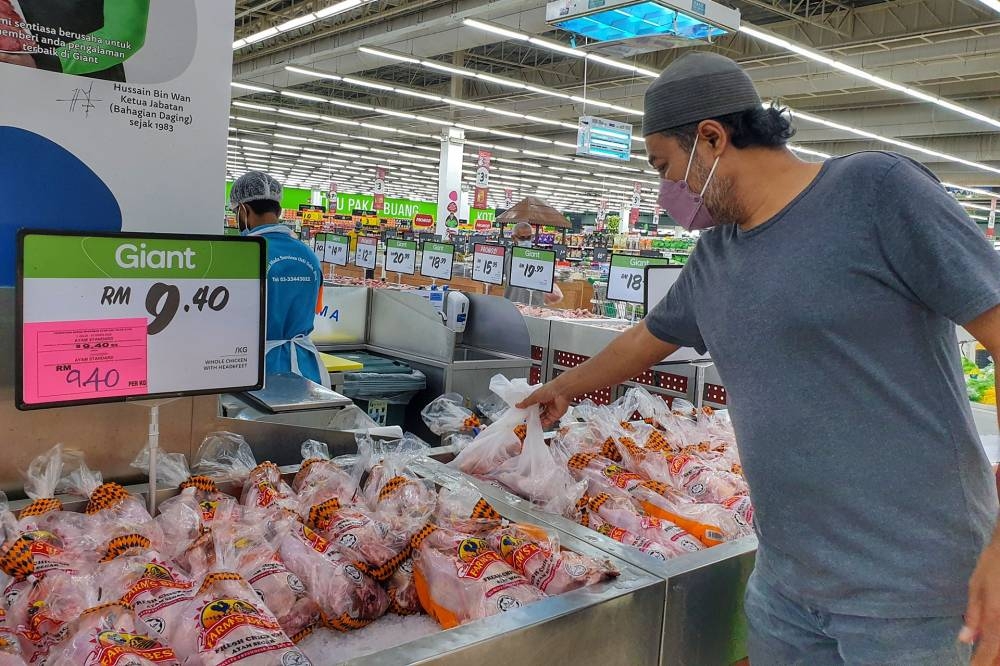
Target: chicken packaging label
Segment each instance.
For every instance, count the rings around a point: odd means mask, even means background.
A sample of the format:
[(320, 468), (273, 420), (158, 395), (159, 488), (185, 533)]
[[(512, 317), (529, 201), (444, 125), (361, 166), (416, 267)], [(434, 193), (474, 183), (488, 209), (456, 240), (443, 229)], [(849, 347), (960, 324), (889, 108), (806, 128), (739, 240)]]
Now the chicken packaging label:
[(162, 645), (149, 637), (113, 631), (106, 631), (98, 635), (96, 639), (97, 647), (86, 657), (85, 666), (149, 666), (172, 665), (179, 663), (173, 649)]
[(753, 511), (752, 503), (749, 496), (745, 495), (735, 495), (721, 502), (722, 506), (731, 511), (735, 521), (742, 526), (748, 527), (753, 524)]
[(659, 545), (650, 540), (621, 528), (612, 525), (608, 523), (604, 523), (597, 527), (596, 531), (618, 542), (635, 548), (649, 556), (655, 559), (662, 560), (667, 560), (672, 556)]
[(193, 582), (184, 579), (174, 572), (169, 564), (158, 562), (148, 562), (142, 577), (123, 595), (122, 601), (133, 608), (138, 616), (162, 634), (165, 628), (162, 620), (153, 620), (155, 616), (170, 607), (189, 601), (194, 595)]
[(621, 489), (627, 490), (631, 490), (647, 480), (646, 478), (638, 474), (626, 470), (618, 464), (613, 464), (606, 467), (603, 472), (605, 476), (609, 478), (613, 485)]
[[(228, 666), (241, 663), (255, 664), (309, 663), (304, 657), (297, 662), (287, 660), (298, 658), (301, 654), (281, 628), (276, 619), (267, 611), (249, 600), (250, 594), (227, 596), (210, 595), (198, 605), (198, 642), (200, 655), (205, 665), (218, 666)], [(235, 585), (224, 584), (220, 586), (223, 594), (235, 592), (237, 587), (245, 586), (244, 581), (226, 581)], [(252, 590), (246, 588), (245, 592), (252, 594)]]
[[(562, 563), (560, 558), (542, 548), (537, 544), (510, 537), (501, 540), (502, 554), (514, 569), (528, 577), (530, 583), (543, 591), (547, 591), (547, 589), (556, 575)], [(527, 568), (532, 558), (537, 558), (537, 565), (530, 573)]]

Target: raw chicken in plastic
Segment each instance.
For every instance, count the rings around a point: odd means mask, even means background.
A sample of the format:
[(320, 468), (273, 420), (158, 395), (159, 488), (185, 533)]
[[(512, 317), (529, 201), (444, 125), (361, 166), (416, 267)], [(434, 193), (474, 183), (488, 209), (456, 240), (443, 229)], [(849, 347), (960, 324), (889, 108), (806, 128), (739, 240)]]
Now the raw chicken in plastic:
[(25, 664), (17, 637), (16, 633), (13, 628), (9, 627), (7, 623), (7, 611), (0, 603), (0, 666), (25, 666)]
[(478, 417), (471, 411), (464, 406), (464, 400), (461, 395), (454, 393), (447, 393), (430, 402), (421, 412), (422, 420), (434, 434), (441, 435), (459, 433), (467, 433), (478, 434), (481, 423)]
[(338, 549), (336, 545), (299, 521), (285, 519), (285, 530), (280, 540), (280, 555), (288, 569), (296, 574), (319, 605), (329, 627), (343, 631), (363, 627), (380, 617), (386, 612), (389, 602), (385, 591), (372, 579), (361, 572), (353, 562)]
[(545, 594), (509, 565), (483, 538), (430, 525), (414, 536), (414, 576), (417, 592), (424, 609), (446, 629), (515, 609), (544, 598)]
[(600, 582), (618, 575), (618, 571), (607, 560), (601, 561), (570, 551), (561, 551), (556, 538), (536, 526), (516, 524), (491, 532), (489, 540), (490, 546), (502, 556), (504, 560), (525, 577), (537, 588), (549, 594), (559, 594)]
[(589, 499), (589, 512), (591, 517), (597, 516), (614, 527), (626, 530), (630, 533), (649, 540), (659, 545), (673, 556), (701, 550), (705, 547), (697, 538), (673, 523), (643, 514), (629, 498), (623, 496), (602, 493)]
[(194, 579), (172, 562), (153, 551), (146, 551), (117, 559), (101, 566), (111, 573), (117, 570), (117, 577), (126, 583), (127, 588), (121, 598), (123, 602), (129, 605), (148, 628), (150, 635), (158, 638), (172, 647), (181, 660), (188, 659), (197, 654), (196, 634), (192, 632), (188, 616), (190, 604), (197, 590)]

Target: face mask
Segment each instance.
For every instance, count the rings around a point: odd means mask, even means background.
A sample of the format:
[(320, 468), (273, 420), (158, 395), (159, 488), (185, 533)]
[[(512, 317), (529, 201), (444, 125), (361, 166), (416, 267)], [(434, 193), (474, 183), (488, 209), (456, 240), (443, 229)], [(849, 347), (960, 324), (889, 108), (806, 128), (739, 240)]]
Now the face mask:
[(698, 141), (697, 137), (691, 153), (683, 181), (662, 180), (658, 201), (659, 206), (679, 225), (688, 231), (711, 228), (717, 224), (704, 204), (703, 196), (707, 190), (719, 161), (718, 156), (715, 160), (700, 194), (693, 193), (686, 182), (690, 173), (694, 158)]
[(517, 245), (521, 247), (531, 247), (532, 245), (532, 241), (528, 240), (519, 240), (518, 242), (517, 240)]

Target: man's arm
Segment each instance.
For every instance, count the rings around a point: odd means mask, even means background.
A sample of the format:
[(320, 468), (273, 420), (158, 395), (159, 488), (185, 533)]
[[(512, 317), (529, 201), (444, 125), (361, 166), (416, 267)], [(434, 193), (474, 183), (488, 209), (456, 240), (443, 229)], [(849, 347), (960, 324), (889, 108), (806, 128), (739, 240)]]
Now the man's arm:
[(678, 350), (679, 346), (661, 341), (650, 333), (644, 321), (622, 333), (598, 354), (584, 363), (560, 375), (534, 392), (517, 407), (524, 408), (537, 404), (542, 406), (542, 421), (547, 427), (555, 424), (567, 411), (570, 401), (575, 397), (593, 390), (618, 384), (634, 377)]
[(550, 306), (555, 305), (562, 301), (564, 297), (564, 295), (559, 286), (553, 283), (553, 290), (551, 293), (545, 294), (544, 299), (545, 304)]
[[(969, 585), (969, 600), (965, 618), (965, 625), (958, 639), (966, 643), (976, 642), (976, 651), (973, 661), (973, 666), (985, 666), (1000, 663), (1000, 525), (989, 544), (983, 552)], [(989, 310), (964, 326), (988, 351), (995, 362), (1000, 359), (1000, 305)]]

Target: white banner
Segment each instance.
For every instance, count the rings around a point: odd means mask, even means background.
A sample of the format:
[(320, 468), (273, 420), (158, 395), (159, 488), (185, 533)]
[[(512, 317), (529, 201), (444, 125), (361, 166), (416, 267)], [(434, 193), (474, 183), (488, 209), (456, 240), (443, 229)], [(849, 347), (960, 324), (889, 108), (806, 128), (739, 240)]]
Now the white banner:
[(14, 284), (15, 231), (19, 227), (104, 231), (139, 231), (196, 234), (219, 234), (226, 153), (235, 0), (141, 0), (74, 3), (45, 0), (0, 1), (0, 97), (0, 198), (5, 202), (0, 221), (0, 287)]

